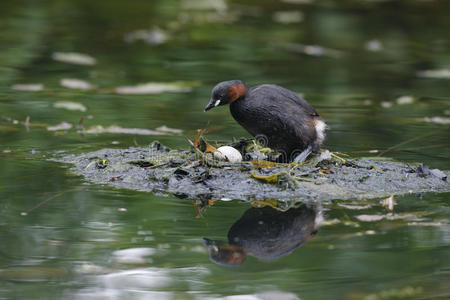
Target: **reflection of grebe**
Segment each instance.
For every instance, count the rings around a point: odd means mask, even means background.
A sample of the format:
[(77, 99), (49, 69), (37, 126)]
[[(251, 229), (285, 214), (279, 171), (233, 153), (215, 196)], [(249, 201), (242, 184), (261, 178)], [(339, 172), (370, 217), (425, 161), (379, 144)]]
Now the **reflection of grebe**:
[(204, 238), (205, 245), (207, 246), (210, 254), (210, 258), (214, 263), (226, 265), (238, 265), (244, 262), (248, 254), (261, 259), (271, 259), (281, 257), (289, 254), (298, 248), (316, 234), (318, 229), (319, 224), (316, 220), (317, 212), (311, 208), (303, 205), (297, 208), (292, 208), (285, 212), (280, 211), (268, 206), (261, 208), (251, 208), (246, 211), (240, 219), (233, 224), (228, 233), (228, 244), (221, 245), (211, 240)]

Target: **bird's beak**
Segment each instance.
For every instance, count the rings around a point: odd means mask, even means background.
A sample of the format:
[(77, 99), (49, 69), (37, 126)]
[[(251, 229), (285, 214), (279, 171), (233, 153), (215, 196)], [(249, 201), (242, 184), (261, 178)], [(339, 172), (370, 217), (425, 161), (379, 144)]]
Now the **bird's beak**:
[(219, 105), (220, 104), (220, 100), (216, 100), (212, 99), (210, 101), (204, 109), (205, 112)]
[(205, 246), (209, 246), (213, 244), (213, 241), (207, 238), (203, 238), (203, 241)]

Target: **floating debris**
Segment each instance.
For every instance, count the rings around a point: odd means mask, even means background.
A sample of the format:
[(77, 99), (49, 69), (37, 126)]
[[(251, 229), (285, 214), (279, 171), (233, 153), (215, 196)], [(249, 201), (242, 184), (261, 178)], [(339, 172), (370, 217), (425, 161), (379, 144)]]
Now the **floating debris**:
[(426, 78), (443, 79), (450, 79), (450, 69), (438, 69), (436, 70), (428, 70), (420, 71), (416, 73), (418, 77)]
[(15, 84), (11, 86), (12, 89), (21, 91), (25, 91), (34, 92), (41, 91), (44, 89), (44, 85), (42, 84)]
[(113, 134), (122, 134), (143, 135), (165, 135), (165, 133), (159, 131), (147, 129), (137, 128), (124, 128), (119, 126), (111, 125), (113, 126), (104, 127), (100, 125), (95, 126), (91, 127), (85, 131), (83, 132), (86, 134), (106, 134), (104, 133)]
[(125, 128), (118, 126), (114, 125), (106, 127), (100, 125), (96, 125), (89, 128), (83, 133), (90, 134), (102, 134), (106, 133), (113, 134), (123, 134), (146, 135), (167, 135), (169, 134), (174, 135), (178, 135), (182, 133), (182, 130), (171, 128), (169, 128), (164, 125), (157, 128), (155, 130), (138, 128)]
[(155, 253), (155, 249), (151, 248), (131, 248), (127, 249), (117, 250), (113, 252), (113, 260), (118, 263), (127, 264), (143, 264), (148, 263), (148, 258), (145, 257), (150, 256)]
[(56, 52), (52, 54), (52, 59), (58, 61), (72, 64), (81, 65), (91, 66), (96, 64), (96, 59), (86, 54), (84, 54), (73, 52)]
[(299, 23), (299, 22), (303, 21), (303, 13), (299, 11), (277, 11), (279, 12), (275, 12), (273, 16), (273, 20), (278, 23), (287, 24)]
[(412, 104), (414, 101), (414, 97), (410, 96), (402, 96), (396, 99), (396, 103), (399, 105)]
[(87, 109), (82, 103), (73, 102), (69, 101), (58, 101), (53, 104), (53, 107), (58, 108), (75, 111), (80, 111), (84, 112), (88, 110)]
[(383, 290), (380, 292), (372, 294), (369, 294), (362, 298), (361, 299), (373, 300), (394, 299), (414, 299), (427, 298), (423, 296), (424, 289), (420, 286), (416, 287), (410, 286), (406, 286), (406, 287), (399, 289), (395, 289)]
[(143, 29), (134, 31), (126, 34), (124, 38), (125, 42), (129, 43), (133, 43), (137, 41), (142, 41), (150, 45), (158, 45), (163, 43), (167, 41), (168, 40), (168, 36), (167, 32), (157, 27), (156, 27), (151, 30), (145, 30)]
[(293, 4), (309, 4), (313, 2), (314, 1), (316, 0), (281, 0), (281, 2)]
[(158, 127), (154, 130), (159, 131), (165, 133), (175, 134), (177, 135), (182, 134), (183, 130), (174, 128), (170, 128), (165, 125)]
[(56, 131), (69, 130), (74, 126), (70, 123), (64, 122), (62, 122), (57, 125), (52, 126), (48, 126), (47, 129), (49, 131)]
[(359, 205), (349, 204), (339, 203), (338, 205), (341, 207), (351, 210), (363, 210), (368, 209), (372, 207), (373, 206), (369, 204), (365, 205)]
[(393, 103), (388, 101), (382, 101), (380, 104), (382, 108), (391, 108), (393, 105)]
[(379, 221), (384, 219), (386, 217), (383, 215), (369, 215), (365, 214), (363, 215), (359, 215), (355, 217), (360, 221), (365, 222), (374, 222)]
[(395, 204), (394, 197), (393, 195), (381, 201), (382, 206), (386, 208), (389, 212), (393, 212)]
[(299, 53), (311, 56), (315, 56), (319, 57), (323, 56), (334, 57), (338, 57), (341, 55), (341, 51), (336, 50), (317, 45), (312, 45), (294, 44), (290, 44), (288, 45), (287, 46), (287, 50), (292, 52)]
[(182, 82), (166, 83), (158, 83), (153, 82), (149, 83), (141, 84), (134, 86), (122, 86), (115, 89), (116, 94), (158, 94), (166, 92), (184, 93), (189, 92), (193, 89)]
[(377, 52), (383, 50), (383, 46), (381, 42), (381, 41), (375, 39), (373, 40), (367, 41), (364, 46), (366, 50), (374, 52)]
[(20, 130), (16, 127), (10, 126), (6, 126), (0, 125), (0, 131), (5, 132), (10, 132), (17, 131)]
[(228, 8), (227, 4), (225, 0), (215, 0), (213, 1), (209, 0), (182, 0), (181, 5), (182, 9), (189, 10), (214, 10), (218, 12), (225, 12)]
[(421, 121), (423, 121), (429, 123), (433, 123), (446, 125), (450, 124), (450, 118), (444, 117), (434, 116), (436, 117), (428, 117), (416, 119), (416, 120)]
[(88, 90), (93, 88), (93, 86), (88, 82), (83, 80), (77, 79), (71, 79), (65, 78), (67, 79), (61, 79), (60, 82), (61, 86), (72, 89)]
[(98, 275), (107, 273), (109, 271), (105, 268), (94, 264), (84, 262), (80, 265), (75, 266), (74, 271), (76, 272), (74, 273), (85, 274), (98, 274)]
[(431, 227), (439, 227), (444, 228), (442, 227), (450, 225), (447, 223), (449, 222), (444, 221), (442, 222), (410, 222), (409, 221), (408, 226), (414, 226)]

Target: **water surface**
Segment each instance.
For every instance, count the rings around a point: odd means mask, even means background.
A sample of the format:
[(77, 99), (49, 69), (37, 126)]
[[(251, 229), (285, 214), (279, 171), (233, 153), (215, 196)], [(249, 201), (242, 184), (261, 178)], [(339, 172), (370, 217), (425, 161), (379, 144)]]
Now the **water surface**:
[[(450, 67), (448, 4), (444, 1), (222, 1), (110, 1), (106, 2), (41, 0), (37, 1), (5, 1), (0, 12), (0, 225), (0, 299), (232, 299), (272, 299), (447, 299), (450, 295), (449, 250), (450, 238), (448, 194), (413, 194), (397, 197), (393, 215), (380, 205), (380, 199), (324, 203), (316, 206), (326, 220), (316, 234), (289, 255), (268, 259), (259, 259), (251, 255), (239, 266), (219, 265), (210, 260), (203, 237), (226, 244), (231, 226), (252, 206), (238, 201), (216, 201), (196, 218), (195, 199), (180, 199), (173, 196), (142, 193), (89, 184), (69, 172), (69, 167), (45, 160), (57, 151), (86, 152), (108, 147), (144, 146), (156, 138), (170, 147), (187, 147), (185, 136), (192, 138), (197, 128), (209, 128), (208, 137), (212, 140), (227, 141), (248, 135), (232, 118), (226, 106), (203, 114), (212, 87), (221, 80), (242, 79), (250, 85), (275, 82), (304, 95), (316, 108), (331, 128), (324, 147), (354, 156), (383, 155), (407, 162), (423, 162), (432, 168), (449, 169)], [(183, 130), (183, 135), (80, 134), (76, 127), (82, 115), (85, 130), (97, 125), (131, 128), (154, 129), (162, 125)], [(150, 82), (171, 83), (190, 90), (142, 95), (116, 94), (114, 88)], [(86, 54), (96, 59), (95, 65), (70, 64), (53, 59), (56, 52)], [(86, 91), (61, 86), (61, 79), (81, 79), (94, 87)], [(60, 109), (53, 105), (61, 100), (84, 104), (86, 111)], [(41, 84), (44, 90), (31, 92), (12, 89), (15, 84)], [(46, 127), (69, 122), (74, 128), (66, 131), (48, 131)]]

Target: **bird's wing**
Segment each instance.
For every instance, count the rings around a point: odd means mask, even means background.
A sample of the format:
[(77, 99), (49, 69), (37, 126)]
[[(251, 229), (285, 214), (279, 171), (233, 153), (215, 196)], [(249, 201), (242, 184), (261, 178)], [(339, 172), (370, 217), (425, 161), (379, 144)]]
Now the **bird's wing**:
[[(283, 100), (287, 100), (295, 104), (300, 106), (304, 110), (306, 114), (313, 116), (320, 116), (317, 112), (307, 101), (297, 94), (287, 89), (277, 85), (264, 84), (256, 87), (252, 88), (251, 92), (261, 94), (265, 96), (265, 97), (269, 97), (278, 102), (283, 99)], [(285, 103), (281, 103), (279, 104), (289, 106), (289, 104)]]

